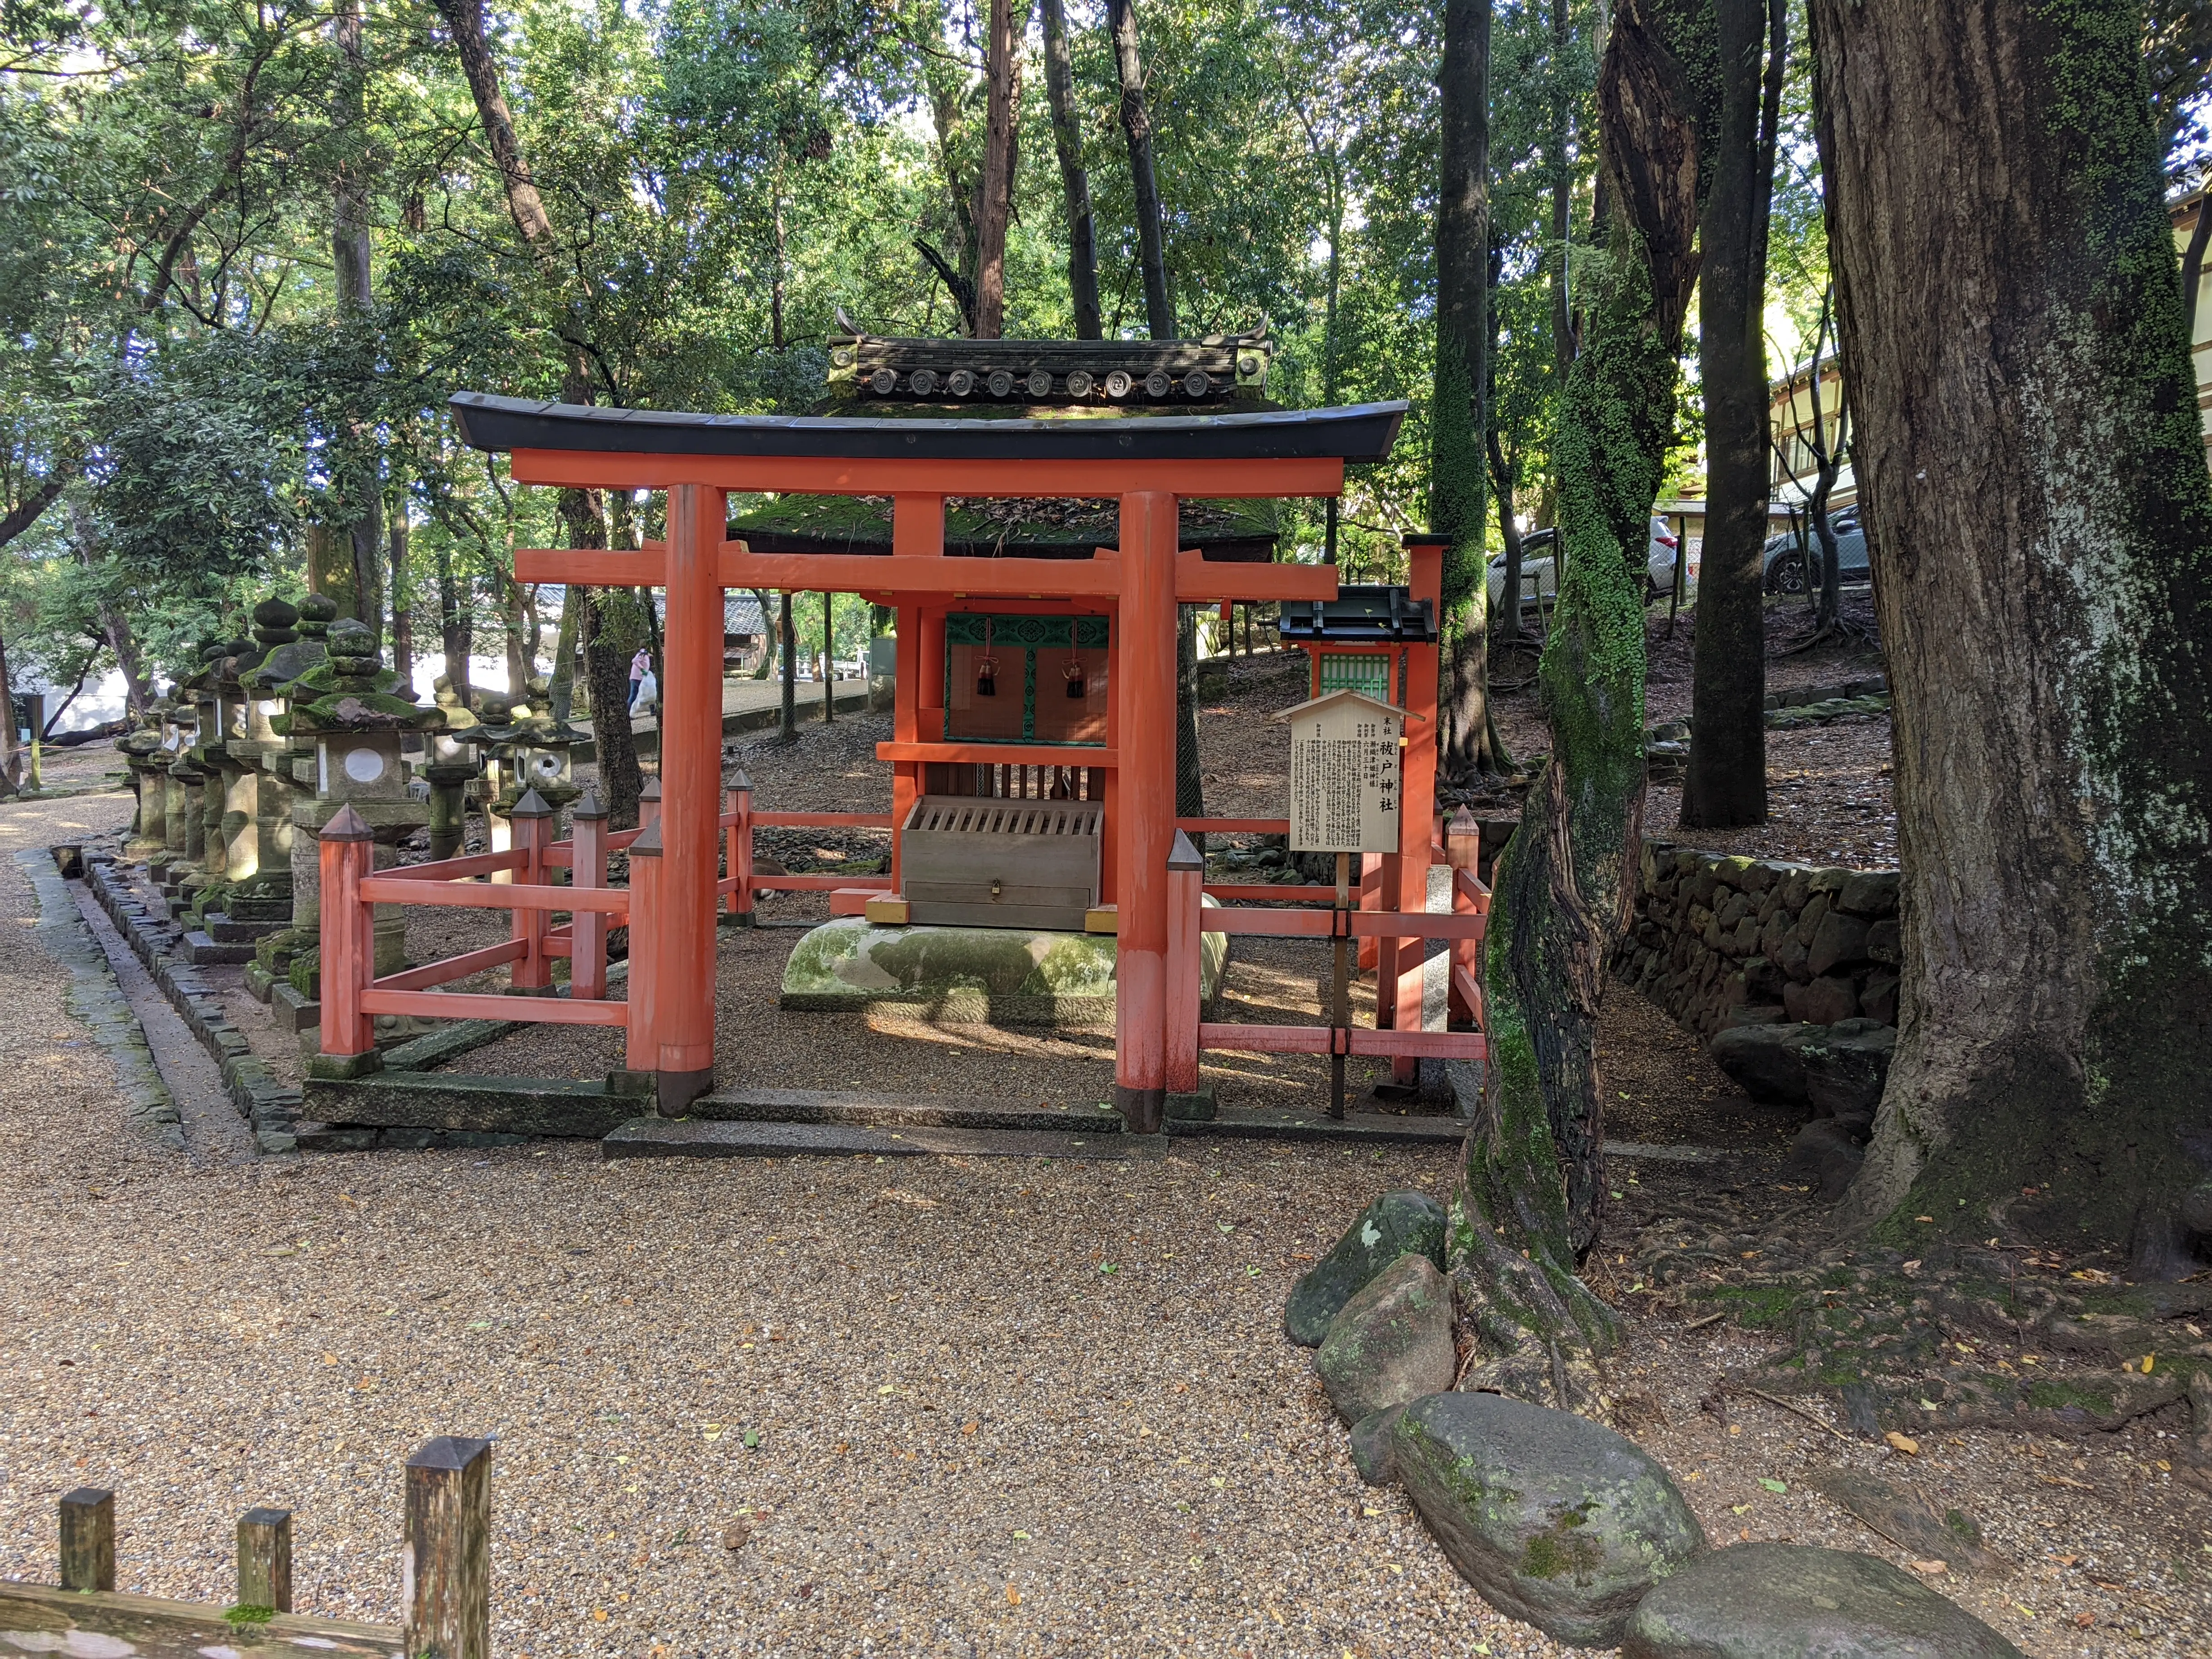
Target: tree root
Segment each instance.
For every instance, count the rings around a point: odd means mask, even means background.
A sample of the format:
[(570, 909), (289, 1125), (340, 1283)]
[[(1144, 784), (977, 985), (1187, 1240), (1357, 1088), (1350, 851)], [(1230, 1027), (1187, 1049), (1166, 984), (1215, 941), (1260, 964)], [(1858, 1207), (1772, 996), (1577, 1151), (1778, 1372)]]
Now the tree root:
[(1721, 1252), (1687, 1248), (1662, 1233), (1646, 1239), (1638, 1262), (1653, 1285), (1681, 1285), (1686, 1304), (1717, 1306), (1747, 1330), (1769, 1332), (1781, 1340), (1760, 1370), (1768, 1397), (1838, 1391), (1859, 1429), (1949, 1430), (1983, 1425), (2068, 1435), (2108, 1431), (2186, 1399), (2195, 1418), (2191, 1454), (2212, 1461), (2212, 1344), (2201, 1321), (2212, 1313), (2212, 1285), (2087, 1284), (2026, 1274), (2002, 1252), (1934, 1245), (1923, 1261), (1873, 1250), (1751, 1275)]
[(1773, 653), (1779, 658), (1805, 653), (1827, 643), (1864, 646), (1875, 643), (1876, 636), (1874, 631), (1857, 623), (1840, 617), (1826, 627), (1817, 627), (1809, 634), (1778, 648)]

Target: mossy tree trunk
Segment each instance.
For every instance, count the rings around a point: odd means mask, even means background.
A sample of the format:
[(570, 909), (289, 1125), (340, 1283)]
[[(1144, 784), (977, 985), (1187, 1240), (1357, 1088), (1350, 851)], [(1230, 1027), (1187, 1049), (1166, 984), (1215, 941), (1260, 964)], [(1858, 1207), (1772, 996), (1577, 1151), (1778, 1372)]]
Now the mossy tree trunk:
[(1905, 966), (1900, 1042), (1866, 1164), (1845, 1205), (1848, 1223), (1918, 1242), (1934, 1228), (1982, 1237), (2007, 1231), (2125, 1250), (2146, 1276), (2200, 1267), (2212, 1168), (2212, 500), (2156, 137), (2143, 88), (2140, 0), (1971, 0), (1932, 10), (1918, 0), (1813, 0), (1811, 9), (1844, 362), (1882, 638), (1893, 689)]
[(1437, 289), (1436, 364), (1431, 426), (1431, 530), (1452, 538), (1443, 561), (1440, 623), (1447, 676), (1442, 696), (1443, 761), (1447, 775), (1462, 778), (1505, 763), (1489, 704), (1486, 467), (1491, 262), (1488, 182), (1488, 88), (1492, 0), (1445, 0), (1439, 70), (1440, 179), (1435, 240)]
[(1613, 212), (1603, 252), (1586, 261), (1584, 339), (1565, 384), (1556, 446), (1561, 536), (1567, 554), (1552, 633), (1541, 659), (1539, 691), (1553, 733), (1552, 756), (1497, 870), (1482, 975), (1490, 1051), (1481, 1113), (1468, 1136), (1453, 1214), (1451, 1256), (1462, 1303), (1474, 1309), (1483, 1349), (1476, 1382), (1548, 1404), (1603, 1411), (1606, 1403), (1596, 1362), (1614, 1340), (1618, 1319), (1577, 1278), (1576, 1267), (1597, 1238), (1602, 1215), (1602, 1100), (1594, 1039), (1606, 965), (1633, 908), (1644, 788), (1643, 588), (1648, 517), (1673, 428), (1683, 321), (1695, 276), (1701, 118), (1694, 89), (1711, 49), (1710, 25), (1656, 0), (1622, 0), (1600, 78), (1601, 167)]

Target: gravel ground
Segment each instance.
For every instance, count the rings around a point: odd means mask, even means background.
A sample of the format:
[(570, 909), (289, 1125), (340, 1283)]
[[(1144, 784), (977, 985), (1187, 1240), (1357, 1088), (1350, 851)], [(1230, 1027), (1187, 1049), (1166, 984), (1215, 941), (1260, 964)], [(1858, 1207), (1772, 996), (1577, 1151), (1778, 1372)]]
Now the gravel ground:
[[(1447, 1196), (1453, 1157), (1442, 1151), (1179, 1146), (1161, 1164), (1054, 1164), (1042, 1159), (605, 1164), (577, 1146), (387, 1153), (195, 1169), (130, 1139), (103, 1059), (60, 1006), (60, 978), (27, 930), (0, 940), (0, 1575), (52, 1581), (54, 1498), (80, 1483), (118, 1488), (123, 1588), (227, 1601), (232, 1529), (258, 1502), (298, 1509), (301, 1602), (322, 1613), (396, 1620), (401, 1462), (422, 1438), (441, 1432), (495, 1434), (494, 1580), (498, 1650), (504, 1654), (1549, 1654), (1565, 1650), (1491, 1612), (1444, 1564), (1400, 1495), (1360, 1486), (1304, 1355), (1279, 1336), (1279, 1306), (1294, 1279), (1376, 1190), (1406, 1185)], [(1697, 1206), (1758, 1224), (1808, 1225), (1802, 1191), (1778, 1180), (1781, 1140), (1796, 1127), (1722, 1080), (1698, 1046), (1623, 988), (1613, 987), (1600, 1032), (1616, 1138), (1722, 1146), (1712, 1165), (1616, 1160), (1616, 1212), (1593, 1282), (1628, 1311), (1629, 1425), (1672, 1468), (1716, 1540), (1786, 1538), (1907, 1559), (1802, 1484), (1837, 1462), (1976, 1515), (2008, 1576), (1944, 1575), (1941, 1586), (2034, 1656), (2212, 1652), (2212, 1535), (2203, 1489), (2168, 1437), (2184, 1431), (2178, 1412), (2078, 1443), (1990, 1431), (1935, 1437), (1914, 1458), (1849, 1443), (1756, 1400), (1717, 1400), (1766, 1350), (1726, 1326), (1696, 1329), (1625, 1282), (1641, 1226)], [(724, 1054), (793, 1081), (850, 1082), (854, 1054), (899, 1055), (912, 1081), (879, 1085), (1082, 1098), (1107, 1076), (1109, 1048), (1096, 1035), (876, 1029), (865, 1017), (725, 1013)], [(873, 784), (863, 721), (825, 733), (824, 764), (754, 775), (763, 806), (842, 805), (863, 778)], [(0, 851), (113, 829), (128, 817), (119, 795), (0, 806)], [(725, 935), (724, 974), (760, 987), (793, 937)], [(1213, 758), (1217, 812), (1279, 810), (1250, 776)], [(1255, 1004), (1310, 995), (1312, 976), (1296, 961), (1253, 981)], [(31, 915), (31, 896), (13, 865), (0, 858), (9, 915)]]

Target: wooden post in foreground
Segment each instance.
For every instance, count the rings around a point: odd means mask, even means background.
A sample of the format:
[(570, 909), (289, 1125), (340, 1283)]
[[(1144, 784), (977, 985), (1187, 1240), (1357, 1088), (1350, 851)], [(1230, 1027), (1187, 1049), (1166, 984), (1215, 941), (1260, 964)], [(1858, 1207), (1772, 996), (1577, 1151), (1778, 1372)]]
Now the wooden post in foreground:
[(292, 1511), (260, 1506), (246, 1512), (237, 1527), (237, 1604), (241, 1607), (270, 1608), (281, 1613), (293, 1612)]
[(1332, 1029), (1329, 1117), (1340, 1121), (1345, 1115), (1346, 1031), (1350, 1025), (1349, 985), (1349, 912), (1352, 905), (1351, 866), (1352, 854), (1339, 851), (1336, 855), (1334, 938), (1333, 950), (1330, 1019)]
[[(608, 811), (593, 790), (587, 788), (572, 808), (572, 854), (571, 885), (578, 889), (597, 890), (608, 888), (606, 846)], [(571, 1000), (602, 1000), (605, 994), (607, 913), (579, 911), (573, 914), (570, 986)]]
[(428, 1442), (407, 1462), (405, 1479), (405, 1538), (402, 1556), (406, 1659), (490, 1659), (489, 1601), (489, 1467), (490, 1442), (441, 1436)]
[(1165, 1056), (1164, 1088), (1169, 1095), (1197, 1093), (1199, 1087), (1199, 1030), (1202, 990), (1202, 945), (1203, 860), (1187, 834), (1176, 830), (1167, 863), (1168, 939), (1165, 963)]
[(60, 1587), (66, 1590), (82, 1592), (112, 1592), (116, 1584), (116, 1567), (113, 1493), (107, 1490), (80, 1486), (63, 1495), (59, 1501)]

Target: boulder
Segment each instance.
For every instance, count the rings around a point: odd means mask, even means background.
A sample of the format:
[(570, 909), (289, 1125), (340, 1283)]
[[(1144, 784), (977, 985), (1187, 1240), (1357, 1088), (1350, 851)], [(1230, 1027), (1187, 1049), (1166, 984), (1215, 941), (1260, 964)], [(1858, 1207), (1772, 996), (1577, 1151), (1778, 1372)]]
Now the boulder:
[(1761, 1541), (1713, 1551), (1665, 1579), (1644, 1600), (1626, 1625), (1623, 1659), (2023, 1659), (2018, 1649), (1990, 1627), (1902, 1570), (1867, 1554)]
[(1351, 1297), (1391, 1263), (1407, 1253), (1424, 1255), (1440, 1271), (1443, 1266), (1446, 1218), (1443, 1207), (1424, 1192), (1404, 1190), (1384, 1194), (1362, 1212), (1328, 1255), (1300, 1279), (1287, 1300), (1284, 1330), (1292, 1342), (1312, 1347), (1322, 1343), (1333, 1320)]
[(1815, 976), (1828, 974), (1832, 969), (1863, 961), (1869, 928), (1865, 920), (1833, 909), (1824, 915), (1808, 943), (1808, 967)]
[(1345, 1421), (1353, 1425), (1378, 1413), (1450, 1387), (1457, 1372), (1449, 1284), (1426, 1256), (1417, 1253), (1398, 1257), (1346, 1302), (1330, 1324), (1316, 1360), (1324, 1389)]
[(1430, 1395), (1410, 1405), (1393, 1432), (1393, 1455), (1398, 1478), (1455, 1569), (1497, 1609), (1571, 1644), (1606, 1647), (1618, 1643), (1631, 1613), (1653, 1585), (1680, 1569), (1706, 1547), (1700, 1525), (1663, 1467), (1621, 1435), (1588, 1419), (1494, 1394), (1451, 1393)]
[(1805, 1074), (1807, 1103), (1819, 1114), (1870, 1122), (1884, 1090), (1897, 1039), (1895, 1028), (1865, 1018), (1846, 1018), (1809, 1034), (1798, 1048)]
[(1893, 915), (1899, 908), (1899, 873), (1893, 872), (1854, 872), (1844, 885), (1837, 899), (1841, 908), (1863, 915), (1879, 917)]
[(1895, 966), (1902, 962), (1901, 924), (1893, 916), (1875, 921), (1869, 928), (1866, 948), (1867, 955), (1871, 960)]
[(1832, 976), (1821, 976), (1804, 984), (1792, 984), (1784, 989), (1784, 1001), (1793, 1019), (1809, 1024), (1827, 1025), (1857, 1016), (1857, 999), (1849, 981)]
[(1407, 1407), (1402, 1404), (1374, 1413), (1352, 1425), (1349, 1436), (1349, 1451), (1357, 1471), (1366, 1485), (1389, 1486), (1396, 1480), (1391, 1439), (1398, 1421)]
[(1728, 1026), (1714, 1035), (1709, 1053), (1721, 1069), (1753, 1099), (1771, 1103), (1802, 1104), (1808, 1100), (1804, 1064), (1800, 1049), (1808, 1029), (1800, 1023)]

